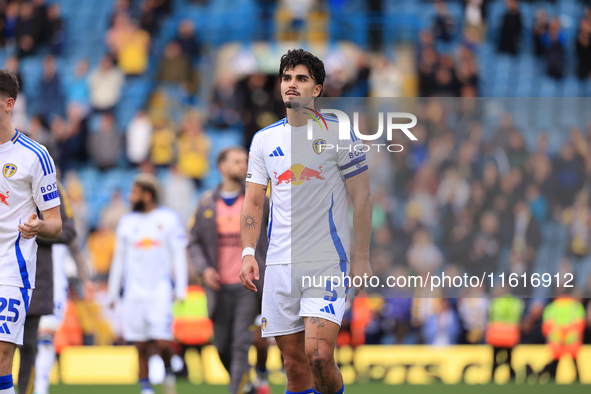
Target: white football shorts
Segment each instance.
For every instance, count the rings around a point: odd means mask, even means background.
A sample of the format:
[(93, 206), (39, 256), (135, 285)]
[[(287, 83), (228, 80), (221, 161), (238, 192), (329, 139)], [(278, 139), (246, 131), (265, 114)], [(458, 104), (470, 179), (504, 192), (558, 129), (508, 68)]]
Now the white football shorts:
[(27, 313), (32, 293), (31, 289), (20, 288), (15, 286), (0, 285), (0, 341), (10, 342), (19, 345), (23, 345), (24, 326)]
[[(324, 261), (287, 264), (270, 265), (266, 266), (262, 303), (261, 329), (263, 337), (272, 337), (291, 334), (304, 331), (305, 327), (303, 317), (318, 317), (334, 322), (340, 326), (346, 307), (346, 298), (348, 293), (347, 284), (341, 278), (340, 283), (334, 277), (342, 278), (349, 274), (349, 263), (329, 262)], [(330, 284), (331, 279), (333, 281), (332, 290)]]
[(172, 315), (172, 300), (165, 299), (141, 300), (128, 300), (124, 298), (122, 304), (123, 337), (126, 341), (135, 342), (142, 342), (152, 340), (172, 340), (173, 336), (171, 328), (173, 318)]

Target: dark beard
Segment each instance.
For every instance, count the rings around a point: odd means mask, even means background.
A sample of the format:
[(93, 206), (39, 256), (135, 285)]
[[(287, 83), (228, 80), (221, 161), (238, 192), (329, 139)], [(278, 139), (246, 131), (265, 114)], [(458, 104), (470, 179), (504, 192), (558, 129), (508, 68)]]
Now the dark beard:
[(293, 109), (297, 109), (300, 107), (300, 103), (296, 101), (297, 102), (293, 102), (290, 100), (286, 101), (284, 101), (284, 105), (286, 108)]
[(132, 205), (132, 210), (135, 212), (143, 212), (145, 209), (145, 204), (144, 202), (140, 200)]
[(244, 182), (245, 178), (237, 175), (231, 175), (233, 176), (229, 176), (230, 180), (234, 181), (232, 182), (240, 183)]

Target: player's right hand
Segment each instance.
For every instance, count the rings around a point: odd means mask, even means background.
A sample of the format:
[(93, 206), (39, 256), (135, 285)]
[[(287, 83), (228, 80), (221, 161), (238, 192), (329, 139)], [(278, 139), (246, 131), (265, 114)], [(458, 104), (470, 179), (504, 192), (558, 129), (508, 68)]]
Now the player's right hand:
[(216, 291), (220, 291), (219, 281), (220, 277), (216, 270), (212, 267), (207, 267), (204, 271), (202, 276), (205, 284), (208, 287)]
[(251, 255), (246, 255), (243, 259), (239, 277), (241, 281), (243, 286), (247, 289), (252, 291), (257, 292), (257, 288), (253, 283), (251, 279), (251, 272), (253, 275), (255, 280), (259, 280), (259, 268), (258, 263), (255, 258)]

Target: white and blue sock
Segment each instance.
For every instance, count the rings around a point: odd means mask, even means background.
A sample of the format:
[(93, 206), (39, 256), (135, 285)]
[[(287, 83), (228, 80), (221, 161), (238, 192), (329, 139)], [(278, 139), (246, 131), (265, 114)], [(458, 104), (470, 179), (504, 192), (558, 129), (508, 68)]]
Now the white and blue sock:
[(35, 363), (35, 381), (34, 386), (36, 394), (47, 394), (49, 389), (50, 382), (49, 381), (49, 376), (56, 359), (55, 348), (53, 342), (53, 337), (48, 336), (40, 339), (38, 342), (38, 351)]
[(0, 377), (0, 394), (15, 394), (14, 386), (13, 381), (12, 374), (9, 375), (1, 376)]
[(142, 393), (151, 392), (153, 393), (154, 391), (152, 386), (148, 378), (144, 379), (140, 379), (139, 381), (140, 387), (140, 392)]

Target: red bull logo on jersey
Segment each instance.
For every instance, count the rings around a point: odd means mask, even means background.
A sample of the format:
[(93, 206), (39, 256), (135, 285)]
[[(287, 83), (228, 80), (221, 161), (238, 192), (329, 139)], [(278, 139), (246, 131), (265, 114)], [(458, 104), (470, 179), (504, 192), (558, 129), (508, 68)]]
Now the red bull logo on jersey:
[(0, 204), (7, 205), (5, 206), (10, 206), (9, 202), (8, 201), (9, 195), (9, 191), (7, 191), (6, 194), (0, 193)]
[(146, 237), (139, 241), (134, 244), (135, 248), (148, 250), (154, 247), (157, 247), (161, 245), (161, 242), (157, 240), (149, 238)]
[(310, 181), (313, 179), (326, 180), (322, 175), (322, 167), (321, 165), (317, 171), (313, 169), (300, 164), (296, 164), (291, 166), (288, 170), (279, 175), (275, 172), (276, 185), (285, 184), (291, 184), (295, 186), (303, 184), (306, 181)]
[(4, 177), (8, 179), (9, 178), (13, 176), (16, 172), (17, 170), (17, 166), (13, 164), (9, 163), (8, 163), (3, 166), (3, 173)]

